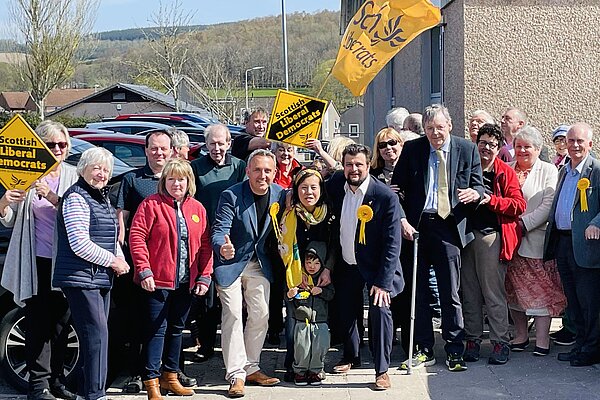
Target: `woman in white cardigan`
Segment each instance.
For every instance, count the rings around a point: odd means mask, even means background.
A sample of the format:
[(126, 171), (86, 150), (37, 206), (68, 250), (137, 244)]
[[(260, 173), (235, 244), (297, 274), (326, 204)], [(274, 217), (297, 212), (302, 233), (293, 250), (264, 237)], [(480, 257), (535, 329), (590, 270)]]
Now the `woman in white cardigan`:
[(36, 127), (36, 132), (59, 161), (56, 167), (45, 177), (35, 182), (29, 190), (8, 190), (0, 199), (0, 222), (5, 226), (13, 228), (2, 275), (1, 285), (13, 293), (14, 302), (25, 310), (25, 346), (26, 364), (29, 374), (28, 399), (49, 400), (59, 397), (68, 400), (77, 397), (67, 389), (62, 381), (63, 366), (68, 332), (66, 328), (70, 315), (66, 300), (60, 291), (52, 291), (51, 286), (52, 261), (54, 253), (54, 228), (57, 210), (62, 194), (78, 179), (76, 168), (63, 162), (69, 154), (70, 142), (68, 131), (62, 124), (47, 120)]
[(543, 247), (548, 216), (553, 200), (558, 177), (556, 166), (538, 159), (544, 139), (536, 128), (525, 126), (514, 137), (515, 162), (511, 163), (517, 174), (527, 206), (525, 213), (521, 215), (519, 224), (522, 237), (518, 252), (508, 266), (506, 278), (506, 287), (509, 306), (515, 326), (515, 337), (511, 346), (512, 351), (523, 351), (529, 344), (527, 324), (529, 316), (533, 316), (536, 327), (536, 344), (533, 355), (542, 356), (549, 354), (549, 330), (552, 317), (559, 316), (567, 304), (563, 292), (555, 261), (543, 262)]

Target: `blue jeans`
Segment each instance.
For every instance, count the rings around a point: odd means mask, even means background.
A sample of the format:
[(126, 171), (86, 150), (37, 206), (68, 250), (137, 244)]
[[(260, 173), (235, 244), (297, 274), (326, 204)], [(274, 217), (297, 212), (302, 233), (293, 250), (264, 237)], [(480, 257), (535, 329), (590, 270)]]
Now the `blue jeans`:
[(187, 284), (183, 284), (180, 288), (174, 290), (158, 289), (153, 292), (146, 292), (145, 303), (144, 347), (143, 352), (145, 356), (146, 364), (144, 370), (144, 380), (154, 379), (160, 376), (161, 359), (163, 372), (179, 372), (179, 360), (182, 344), (183, 331), (191, 303), (191, 296)]

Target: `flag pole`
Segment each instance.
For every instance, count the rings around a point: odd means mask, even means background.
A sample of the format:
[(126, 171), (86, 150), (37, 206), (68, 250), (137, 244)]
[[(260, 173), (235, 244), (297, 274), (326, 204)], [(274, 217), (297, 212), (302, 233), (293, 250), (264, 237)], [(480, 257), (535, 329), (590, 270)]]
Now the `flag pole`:
[(315, 97), (320, 98), (321, 92), (322, 92), (330, 77), (333, 69), (333, 65), (332, 67), (328, 73), (321, 86), (318, 92)]

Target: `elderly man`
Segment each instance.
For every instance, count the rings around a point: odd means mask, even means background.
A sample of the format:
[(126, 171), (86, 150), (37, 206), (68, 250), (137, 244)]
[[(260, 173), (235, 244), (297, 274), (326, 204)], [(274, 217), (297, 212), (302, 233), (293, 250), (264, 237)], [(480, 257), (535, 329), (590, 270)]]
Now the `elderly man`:
[(410, 113), (405, 119), (403, 123), (403, 129), (414, 133), (420, 136), (424, 136), (424, 132), (422, 122), (422, 115), (419, 113)]
[[(515, 157), (515, 152), (513, 148), (513, 142), (515, 134), (522, 128), (528, 124), (528, 117), (525, 112), (515, 107), (509, 107), (502, 116), (501, 121), (501, 128), (504, 139), (504, 144), (500, 150), (499, 156), (502, 161), (509, 162), (514, 161)], [(541, 151), (539, 157), (543, 161), (550, 162), (548, 146), (542, 145)]]
[(599, 248), (600, 230), (600, 194), (597, 189), (600, 185), (600, 162), (589, 156), (592, 147), (593, 133), (592, 128), (584, 123), (575, 123), (567, 133), (567, 148), (570, 160), (560, 172), (558, 186), (548, 220), (544, 253), (544, 259), (556, 259), (564, 291), (568, 301), (567, 314), (572, 318), (576, 328), (576, 343), (569, 353), (559, 353), (558, 357), (559, 361), (570, 361), (570, 366), (589, 366), (600, 362), (600, 256)]
[(472, 225), (475, 239), (465, 247), (462, 254), (461, 286), (463, 298), (463, 312), (467, 343), (463, 359), (468, 362), (478, 361), (480, 356), (480, 345), (483, 335), (483, 307), (485, 303), (489, 325), (489, 334), (493, 349), (487, 363), (492, 364), (505, 364), (508, 360), (510, 351), (509, 342), (509, 325), (505, 281), (507, 262), (511, 260), (519, 241), (517, 231), (519, 216), (524, 213), (527, 205), (522, 193), (516, 173), (513, 169), (497, 157), (502, 140), (502, 133), (496, 124), (485, 124), (478, 129), (476, 142), (481, 160), (485, 192), (482, 199), (473, 214)]
[(186, 160), (188, 159), (189, 147), (190, 143), (188, 135), (184, 132), (180, 130), (174, 128), (168, 130), (172, 137), (173, 151), (173, 157), (181, 158)]
[[(245, 171), (246, 165), (244, 161), (230, 155), (227, 151), (231, 146), (231, 135), (229, 129), (224, 124), (215, 124), (207, 127), (204, 133), (208, 153), (191, 162), (191, 166), (195, 176), (196, 190), (195, 198), (202, 203), (206, 210), (209, 222), (213, 226), (219, 198), (221, 193), (235, 184), (243, 181), (246, 175)], [(212, 279), (208, 294), (197, 299), (196, 306), (198, 312), (196, 320), (202, 322), (198, 324), (198, 337), (200, 345), (193, 357), (196, 362), (205, 362), (213, 356), (216, 339), (217, 327), (220, 321), (220, 301), (216, 295), (214, 281)]]
[[(231, 383), (228, 392), (229, 397), (243, 397), (245, 383), (251, 383), (263, 386), (271, 386), (279, 383), (279, 379), (268, 376), (262, 372), (259, 365), (260, 355), (267, 331), (269, 294), (274, 268), (283, 268), (282, 264), (271, 266), (280, 259), (272, 226), (270, 211), (271, 206), (280, 200), (282, 188), (272, 183), (275, 175), (275, 156), (267, 150), (259, 149), (250, 154), (246, 170), (248, 180), (237, 184), (222, 192), (217, 209), (212, 234), (213, 251), (216, 255), (214, 269), (217, 289), (222, 305), (221, 341), (226, 372), (226, 379)], [(241, 323), (244, 301), (248, 315), (245, 326)]]
[[(473, 143), (477, 143), (478, 133), (479, 129), (485, 124), (494, 124), (495, 122), (493, 117), (489, 113), (484, 110), (474, 110), (470, 115), (468, 121), (468, 130), (470, 138)], [(504, 138), (500, 144), (501, 147), (504, 140)]]
[(369, 175), (370, 152), (367, 147), (357, 144), (350, 144), (343, 151), (344, 174), (335, 174), (327, 183), (327, 191), (331, 198), (334, 215), (339, 222), (339, 236), (342, 258), (335, 268), (334, 282), (337, 292), (339, 330), (344, 339), (343, 359), (334, 367), (334, 373), (346, 373), (350, 368), (360, 366), (360, 360), (356, 308), (363, 305), (363, 289), (366, 283), (369, 294), (369, 306), (370, 336), (376, 376), (374, 390), (386, 390), (392, 386), (387, 372), (390, 364), (393, 336), (393, 324), (389, 300), (403, 291), (404, 283), (399, 257), (401, 244), (400, 219), (402, 213), (398, 198), (390, 188)]
[(256, 108), (249, 116), (245, 126), (246, 135), (241, 135), (237, 136), (232, 146), (231, 151), (232, 155), (245, 161), (251, 152), (257, 149), (269, 149), (271, 144), (264, 138), (267, 129), (269, 117), (267, 112), (262, 108)]
[(403, 107), (397, 107), (388, 111), (386, 115), (386, 126), (392, 128), (399, 132), (403, 129), (403, 125), (405, 120), (409, 115), (409, 113), (407, 109)]
[[(426, 136), (406, 143), (393, 174), (392, 184), (398, 185), (400, 198), (406, 217), (401, 220), (403, 236), (410, 241), (417, 229), (421, 234), (419, 247), (416, 291), (417, 295), (415, 339), (417, 350), (412, 361), (414, 366), (433, 365), (435, 361), (433, 351), (434, 339), (431, 308), (429, 304), (429, 266), (433, 265), (439, 289), (442, 319), (442, 335), (446, 343), (445, 348), (447, 355), (446, 362), (450, 371), (463, 371), (467, 367), (462, 357), (464, 333), (461, 301), (458, 293), (459, 287), (461, 261), (460, 250), (475, 238), (467, 219), (484, 194), (480, 157), (474, 144), (462, 138), (449, 135), (453, 125), (447, 108), (441, 105), (434, 105), (426, 108), (423, 115), (423, 121)], [(408, 367), (405, 362), (401, 367)]]

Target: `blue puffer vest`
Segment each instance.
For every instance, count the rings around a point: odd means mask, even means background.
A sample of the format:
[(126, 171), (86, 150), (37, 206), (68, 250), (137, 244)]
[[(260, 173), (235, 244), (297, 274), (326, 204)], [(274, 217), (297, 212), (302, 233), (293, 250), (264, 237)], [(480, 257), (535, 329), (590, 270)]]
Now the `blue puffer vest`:
[[(70, 246), (65, 225), (61, 202), (58, 213), (56, 226), (58, 238), (57, 247), (57, 253), (52, 283), (54, 287), (74, 287), (90, 289), (111, 288), (114, 274), (112, 269), (88, 262), (75, 254)], [(116, 255), (117, 229), (117, 221), (115, 211), (108, 199), (101, 191), (90, 186), (82, 177), (65, 192), (63, 198), (67, 198), (72, 193), (76, 193), (82, 196), (90, 207), (90, 217), (89, 234), (90, 238), (95, 244)]]

